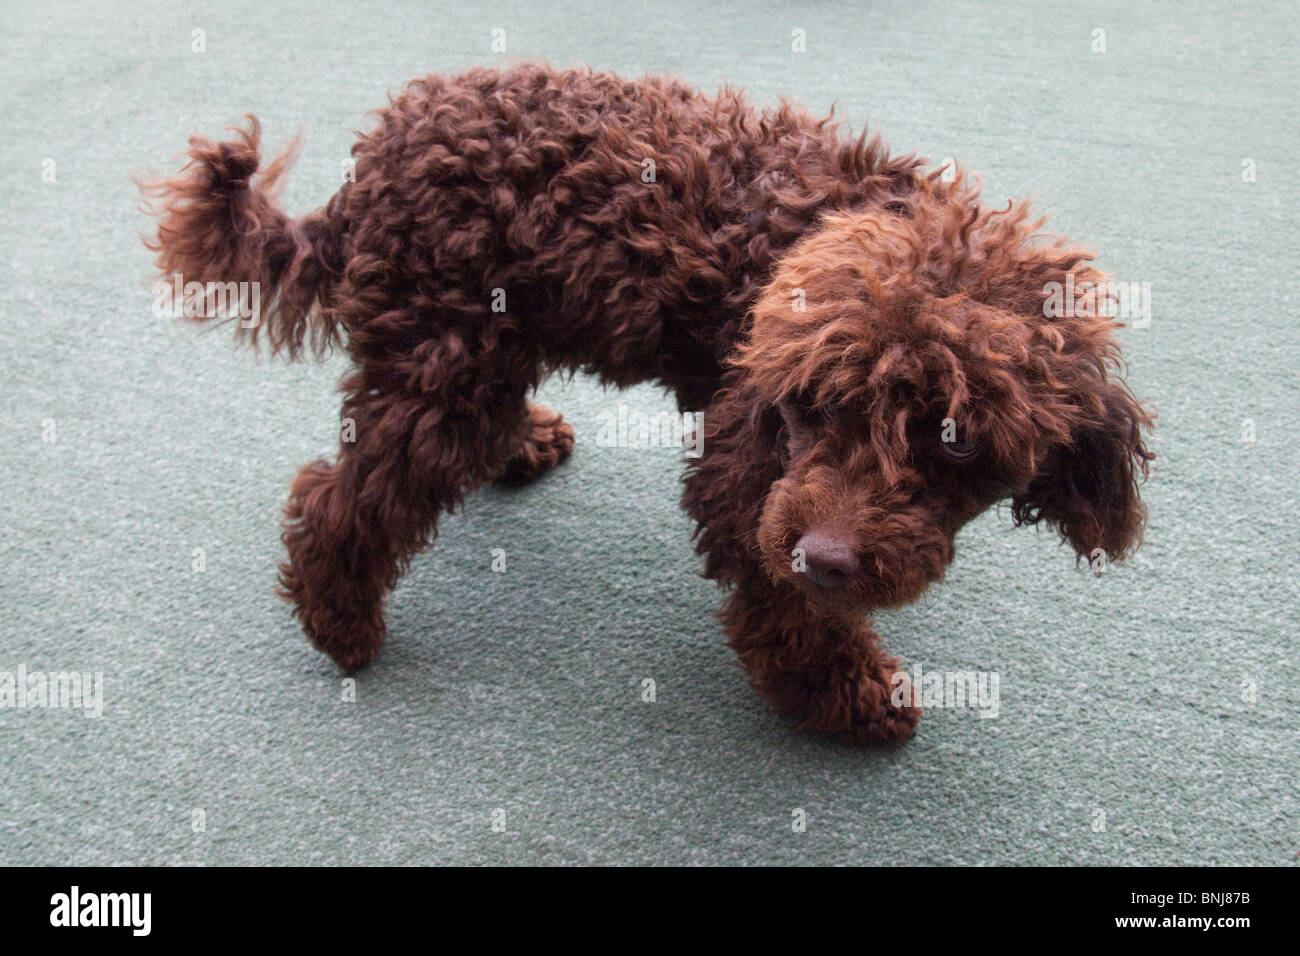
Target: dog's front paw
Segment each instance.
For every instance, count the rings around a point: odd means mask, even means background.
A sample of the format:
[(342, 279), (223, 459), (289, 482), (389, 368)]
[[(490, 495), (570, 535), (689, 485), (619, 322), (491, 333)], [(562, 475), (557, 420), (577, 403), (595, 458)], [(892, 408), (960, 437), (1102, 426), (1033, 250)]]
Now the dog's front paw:
[(332, 607), (321, 607), (310, 609), (300, 607), (297, 615), (309, 640), (314, 648), (330, 657), (340, 669), (349, 674), (363, 669), (376, 657), (384, 642), (385, 630), (382, 618), (376, 620), (374, 615), (367, 616), (341, 613)]
[(887, 661), (887, 668), (873, 672), (870, 677), (856, 683), (856, 700), (848, 726), (836, 735), (847, 743), (899, 743), (911, 737), (922, 714), (922, 707), (913, 704), (910, 679), (904, 671), (894, 669), (896, 661)]
[(330, 642), (318, 643), (313, 638), (313, 644), (332, 659), (343, 672), (352, 674), (366, 667), (376, 656), (382, 643), (382, 635), (376, 637), (364, 638), (360, 640), (353, 639), (346, 643), (336, 643)]
[(313, 647), (328, 656), (345, 672), (352, 673), (364, 668), (375, 658), (384, 642), (385, 628), (382, 612), (382, 602), (374, 600), (369, 603), (369, 612), (363, 610), (365, 603), (355, 598), (355, 590), (338, 584), (331, 590), (291, 560), (281, 563), (278, 595), (296, 604), (294, 612)]
[(835, 668), (822, 675), (822, 679), (811, 686), (799, 726), (831, 735), (842, 742), (852, 744), (900, 743), (911, 737), (922, 714), (921, 706), (913, 706), (910, 681), (905, 672), (898, 670), (896, 660), (882, 657), (871, 661), (855, 661), (843, 668)]

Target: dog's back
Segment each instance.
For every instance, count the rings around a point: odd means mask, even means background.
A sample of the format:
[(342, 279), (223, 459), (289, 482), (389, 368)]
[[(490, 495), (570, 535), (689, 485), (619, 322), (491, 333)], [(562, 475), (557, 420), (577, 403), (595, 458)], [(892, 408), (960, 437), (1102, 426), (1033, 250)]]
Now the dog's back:
[[(322, 210), (292, 224), (271, 202), (272, 188), (289, 161), (282, 155), (264, 171), (262, 188), (249, 184), (258, 162), (258, 127), (231, 144), (193, 139), (191, 171), (154, 188), (163, 200), (158, 247), (162, 274), (180, 272), (201, 282), (256, 280), (279, 293), (264, 330), (273, 348), (292, 352), (349, 338), (354, 355), (363, 356), (451, 333), (473, 339), (509, 337), (542, 368), (580, 368), (618, 386), (654, 379), (675, 391), (683, 407), (702, 407), (719, 385), (720, 364), (736, 339), (744, 316), (778, 256), (831, 209), (858, 208), (912, 191), (918, 160), (889, 159), (879, 141), (845, 142), (833, 124), (788, 104), (759, 113), (736, 91), (707, 97), (671, 78), (622, 79), (614, 74), (523, 65), (504, 70), (484, 68), (415, 80), (378, 113), (378, 125), (355, 144), (349, 180)], [(375, 311), (373, 292), (381, 287), (416, 307), (397, 329), (388, 310)]]

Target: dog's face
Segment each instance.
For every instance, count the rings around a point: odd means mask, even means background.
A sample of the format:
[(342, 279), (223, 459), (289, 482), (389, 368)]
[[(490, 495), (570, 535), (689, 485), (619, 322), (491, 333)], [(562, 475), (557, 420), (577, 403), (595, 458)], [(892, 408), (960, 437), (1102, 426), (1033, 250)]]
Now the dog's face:
[(967, 521), (999, 501), (1010, 500), (1016, 523), (1049, 522), (1085, 557), (1121, 558), (1139, 543), (1145, 515), (1136, 488), (1150, 456), (1140, 434), (1152, 421), (1118, 378), (1113, 322), (1095, 300), (1076, 300), (1072, 316), (1045, 315), (1046, 287), (1072, 273), (1076, 290), (1103, 280), (1080, 251), (1037, 243), (1023, 209), (979, 213), (971, 190), (929, 182), (913, 198), (882, 214), (833, 217), (785, 257), (754, 311), (751, 333), (736, 357), (743, 388), (757, 407), (782, 472), (764, 498), (755, 539), (768, 573), (799, 588), (827, 612), (855, 612), (910, 603), (943, 575), (954, 554), (954, 536)]

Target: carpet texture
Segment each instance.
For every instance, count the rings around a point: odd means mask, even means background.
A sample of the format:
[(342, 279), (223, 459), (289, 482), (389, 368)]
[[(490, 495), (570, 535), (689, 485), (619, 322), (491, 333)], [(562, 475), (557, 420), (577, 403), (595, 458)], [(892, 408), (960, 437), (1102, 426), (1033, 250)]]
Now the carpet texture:
[[(1300, 663), (1297, 648), (1300, 347), (1296, 326), (1299, 19), (1289, 3), (1022, 3), (998, 12), (976, 2), (793, 5), (788, 3), (524, 4), (240, 2), (8, 4), (0, 15), (0, 440), (0, 670), (103, 672), (103, 716), (56, 708), (0, 709), (0, 863), (1284, 864), (1300, 852)], [(249, 110), (262, 118), (269, 148), (307, 134), (283, 202), (296, 215), (322, 204), (337, 187), (352, 139), (390, 90), (423, 73), (532, 57), (623, 72), (671, 71), (708, 90), (734, 84), (765, 105), (784, 95), (883, 130), (893, 149), (958, 161), (982, 175), (988, 203), (1032, 194), (1056, 231), (1099, 248), (1101, 266), (1151, 288), (1151, 324), (1122, 332), (1133, 389), (1160, 411), (1147, 543), (1135, 560), (1095, 577), (1048, 533), (1012, 529), (1004, 508), (965, 528), (950, 576), (918, 605), (877, 619), (889, 649), (932, 672), (977, 671), (999, 675), (999, 715), (931, 708), (912, 743), (891, 751), (855, 751), (791, 729), (749, 691), (712, 618), (719, 594), (702, 578), (678, 504), (679, 451), (599, 446), (594, 435), (621, 401), (642, 415), (673, 407), (655, 388), (607, 392), (588, 379), (547, 382), (540, 394), (578, 429), (575, 457), (533, 488), (476, 492), (394, 592), (387, 649), (349, 691), (273, 595), (280, 506), (297, 467), (334, 447), (340, 360), (293, 366), (232, 350), (228, 337), (155, 318), (133, 174), (170, 170), (190, 133), (215, 134)]]

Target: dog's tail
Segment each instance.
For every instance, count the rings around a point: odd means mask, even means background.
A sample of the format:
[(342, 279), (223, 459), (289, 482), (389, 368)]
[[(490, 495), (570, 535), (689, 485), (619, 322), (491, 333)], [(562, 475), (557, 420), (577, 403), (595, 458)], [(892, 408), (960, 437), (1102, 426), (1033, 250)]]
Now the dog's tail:
[[(139, 185), (145, 197), (144, 210), (159, 218), (156, 235), (145, 237), (145, 244), (157, 254), (160, 285), (178, 315), (199, 323), (217, 319), (237, 320), (236, 338), (256, 346), (263, 335), (272, 353), (284, 352), (292, 359), (305, 352), (319, 355), (340, 341), (340, 326), (320, 298), (331, 272), (337, 272), (339, 234), (324, 210), (293, 221), (280, 209), (276, 197), (283, 176), (296, 156), (296, 140), (259, 173), (261, 132), (257, 118), (247, 114), (248, 128), (232, 127), (235, 137), (222, 143), (196, 136), (190, 139), (189, 162), (176, 177)], [(231, 294), (238, 294), (238, 314), (230, 315)], [(182, 296), (176, 302), (172, 289)]]

